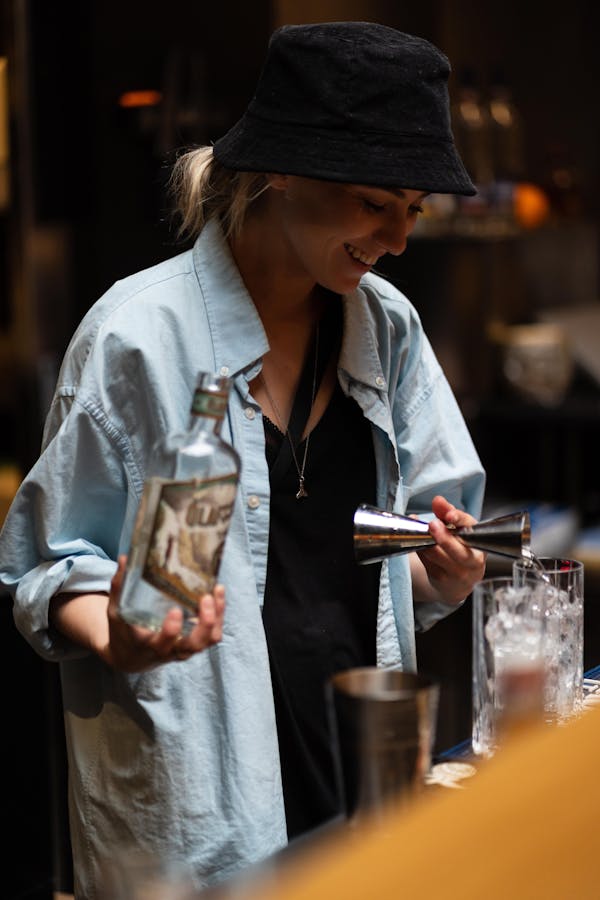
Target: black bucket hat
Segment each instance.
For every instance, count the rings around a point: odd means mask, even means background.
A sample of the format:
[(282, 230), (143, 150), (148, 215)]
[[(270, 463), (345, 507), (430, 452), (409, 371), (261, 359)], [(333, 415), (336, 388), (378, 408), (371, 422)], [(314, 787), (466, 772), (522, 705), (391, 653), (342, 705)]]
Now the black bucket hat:
[(455, 148), (451, 127), (448, 91), (449, 63), (447, 57), (428, 41), (374, 22), (339, 22), (281, 27), (273, 33), (255, 94), (242, 118), (214, 145), (214, 157), (225, 167), (240, 171), (273, 172), (343, 182), (443, 193), (470, 195), (477, 193)]

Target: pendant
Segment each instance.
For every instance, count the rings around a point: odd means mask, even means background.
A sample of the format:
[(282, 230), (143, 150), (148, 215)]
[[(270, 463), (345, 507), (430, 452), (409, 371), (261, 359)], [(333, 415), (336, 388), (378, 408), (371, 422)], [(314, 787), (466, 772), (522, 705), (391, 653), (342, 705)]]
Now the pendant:
[(305, 489), (304, 483), (304, 479), (301, 475), (299, 482), (299, 489), (295, 496), (297, 500), (308, 497), (308, 493)]

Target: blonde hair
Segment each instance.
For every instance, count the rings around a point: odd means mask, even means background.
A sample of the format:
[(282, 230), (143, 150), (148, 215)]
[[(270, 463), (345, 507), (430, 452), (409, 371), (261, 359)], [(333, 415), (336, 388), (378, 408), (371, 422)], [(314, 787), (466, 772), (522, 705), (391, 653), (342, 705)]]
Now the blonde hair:
[(203, 146), (183, 153), (175, 160), (168, 186), (175, 204), (175, 212), (181, 219), (177, 232), (179, 238), (187, 237), (195, 239), (209, 220), (216, 217), (220, 220), (226, 236), (234, 236), (240, 232), (249, 208), (268, 187), (266, 174), (231, 170), (224, 167), (214, 157), (212, 147)]

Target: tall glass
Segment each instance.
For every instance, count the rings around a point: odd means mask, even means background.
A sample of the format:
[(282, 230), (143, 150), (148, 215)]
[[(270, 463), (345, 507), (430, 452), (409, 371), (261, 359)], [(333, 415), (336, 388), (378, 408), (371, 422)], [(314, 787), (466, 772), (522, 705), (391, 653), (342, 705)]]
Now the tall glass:
[(473, 624), (472, 635), (473, 664), (472, 683), (473, 718), (472, 745), (475, 754), (491, 757), (499, 745), (503, 728), (532, 717), (541, 718), (543, 714), (544, 682), (544, 653), (546, 584), (529, 573), (517, 587), (510, 576), (486, 578), (475, 585), (472, 597)]
[[(583, 704), (584, 564), (576, 560), (551, 557), (538, 558), (540, 576), (556, 590), (551, 592), (546, 611), (545, 665), (546, 669), (545, 710), (547, 720), (561, 722), (567, 720), (581, 711)], [(513, 576), (516, 584), (520, 584), (531, 577), (532, 569), (522, 559), (513, 563)]]

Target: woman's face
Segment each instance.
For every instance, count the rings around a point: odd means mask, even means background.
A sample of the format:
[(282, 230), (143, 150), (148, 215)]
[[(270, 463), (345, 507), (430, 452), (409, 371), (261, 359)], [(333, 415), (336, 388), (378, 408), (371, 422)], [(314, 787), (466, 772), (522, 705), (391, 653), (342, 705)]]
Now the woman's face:
[(278, 224), (291, 264), (313, 281), (337, 293), (344, 293), (354, 289), (362, 278), (387, 252), (397, 256), (405, 250), (407, 238), (413, 229), (426, 193), (414, 190), (392, 189), (323, 181), (296, 176), (272, 175), (271, 186), (278, 192), (276, 205)]

